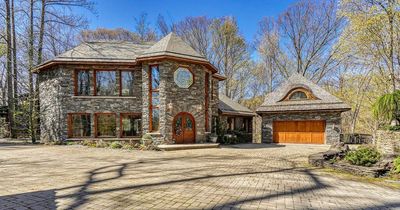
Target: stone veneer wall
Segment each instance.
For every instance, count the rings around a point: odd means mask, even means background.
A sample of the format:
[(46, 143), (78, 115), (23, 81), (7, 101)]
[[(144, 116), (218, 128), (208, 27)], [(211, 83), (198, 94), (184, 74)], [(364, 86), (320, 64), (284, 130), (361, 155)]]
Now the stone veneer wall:
[[(206, 70), (203, 66), (194, 64), (170, 61), (164, 61), (157, 63), (159, 66), (160, 78), (159, 92), (160, 98), (160, 127), (159, 132), (152, 134), (159, 141), (167, 143), (174, 143), (172, 135), (172, 126), (174, 117), (181, 112), (187, 112), (193, 115), (195, 122), (196, 136), (195, 138), (197, 143), (206, 141), (205, 130), (205, 78)], [(146, 134), (149, 130), (149, 101), (148, 97), (149, 77), (149, 67), (152, 63), (147, 63), (142, 65), (142, 75), (143, 81), (142, 85), (143, 91), (143, 123), (143, 129)], [(188, 67), (194, 75), (194, 82), (190, 88), (179, 88), (174, 81), (174, 71), (180, 66)], [(211, 117), (213, 113), (212, 104), (209, 105), (209, 125), (211, 129)]]
[(391, 155), (400, 154), (400, 132), (393, 131), (379, 130), (378, 130), (375, 136), (375, 143), (377, 147), (377, 148), (382, 154), (387, 155)]
[(273, 121), (276, 120), (326, 120), (325, 139), (325, 144), (332, 144), (340, 141), (341, 125), (341, 112), (327, 112), (313, 113), (306, 112), (302, 113), (290, 113), (268, 114), (262, 114), (262, 143), (273, 143)]
[[(130, 112), (140, 113), (142, 110), (142, 80), (141, 67), (136, 67), (134, 73), (134, 89), (136, 91), (133, 97), (125, 97), (111, 96), (107, 97), (101, 96), (74, 96), (74, 84), (73, 77), (75, 66), (62, 65), (53, 69), (41, 72), (39, 76), (40, 83), (39, 87), (40, 91), (39, 98), (40, 96), (41, 140), (45, 142), (65, 140), (67, 137), (67, 113), (91, 113), (92, 135), (90, 136), (94, 137), (94, 113), (116, 113), (117, 134), (119, 134), (120, 123), (119, 122), (119, 114)], [(93, 74), (91, 74), (91, 81), (93, 84)], [(91, 87), (91, 94), (94, 92), (93, 87)], [(106, 69), (116, 69), (114, 66)]]

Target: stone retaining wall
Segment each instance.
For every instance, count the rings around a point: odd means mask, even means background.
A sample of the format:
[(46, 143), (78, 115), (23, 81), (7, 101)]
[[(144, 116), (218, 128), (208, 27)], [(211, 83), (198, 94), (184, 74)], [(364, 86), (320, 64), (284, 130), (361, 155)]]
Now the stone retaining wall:
[(387, 155), (391, 155), (400, 154), (400, 132), (392, 131), (378, 130), (375, 137), (375, 143), (377, 147), (377, 148), (382, 154)]

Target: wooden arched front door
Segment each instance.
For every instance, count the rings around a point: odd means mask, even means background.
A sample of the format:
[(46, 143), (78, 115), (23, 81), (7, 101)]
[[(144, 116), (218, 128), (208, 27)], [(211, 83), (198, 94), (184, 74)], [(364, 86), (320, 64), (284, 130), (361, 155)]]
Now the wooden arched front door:
[(177, 144), (190, 144), (195, 143), (195, 121), (193, 117), (190, 113), (184, 112), (182, 112), (177, 114), (174, 118), (173, 125), (173, 136)]

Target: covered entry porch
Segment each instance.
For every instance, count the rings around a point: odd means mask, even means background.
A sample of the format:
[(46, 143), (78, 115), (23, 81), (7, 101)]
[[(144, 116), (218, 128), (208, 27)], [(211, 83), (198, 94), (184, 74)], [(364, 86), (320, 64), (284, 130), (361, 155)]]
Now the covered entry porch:
[(241, 143), (252, 143), (253, 137), (253, 119), (256, 114), (252, 111), (246, 107), (232, 100), (224, 95), (220, 95), (219, 110), (219, 114), (218, 118), (222, 128), (227, 134), (231, 134), (236, 136), (237, 138), (241, 138)]

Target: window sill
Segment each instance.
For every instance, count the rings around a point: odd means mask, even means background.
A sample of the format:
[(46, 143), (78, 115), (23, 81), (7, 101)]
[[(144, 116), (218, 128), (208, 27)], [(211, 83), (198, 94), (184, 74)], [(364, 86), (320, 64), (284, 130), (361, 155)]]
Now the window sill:
[(138, 97), (124, 96), (72, 96), (72, 98), (77, 99), (135, 99)]

